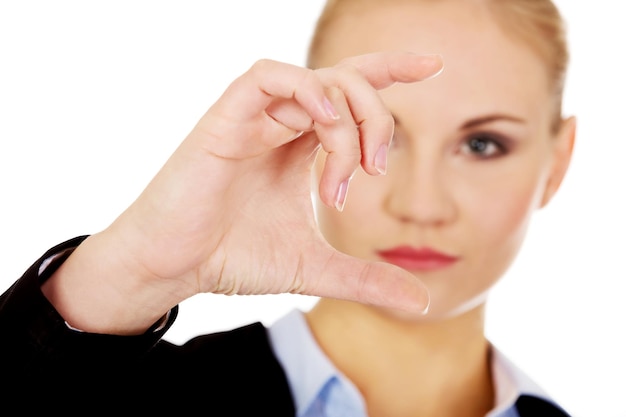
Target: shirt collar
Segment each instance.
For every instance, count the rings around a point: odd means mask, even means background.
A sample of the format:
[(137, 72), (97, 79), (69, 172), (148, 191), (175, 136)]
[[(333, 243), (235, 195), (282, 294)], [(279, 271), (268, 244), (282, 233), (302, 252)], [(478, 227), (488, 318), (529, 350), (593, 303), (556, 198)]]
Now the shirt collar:
[(290, 385), (296, 409), (296, 416), (304, 416), (310, 408), (316, 407), (320, 396), (328, 394), (328, 390), (332, 384), (337, 384), (348, 397), (348, 401), (360, 408), (364, 408), (362, 404), (362, 399), (358, 391), (348, 379), (339, 372), (316, 342), (301, 311), (293, 310), (268, 328), (269, 338), (277, 358), (283, 367)]
[(550, 398), (544, 390), (527, 375), (523, 372), (495, 346), (491, 345), (491, 358), (492, 374), (495, 390), (496, 399), (494, 408), (486, 417), (498, 416), (501, 411), (512, 408), (520, 395), (526, 395), (533, 396), (544, 399), (551, 402)]
[[(293, 310), (269, 327), (268, 331), (271, 344), (278, 360), (284, 369), (291, 388), (296, 408), (296, 415), (301, 416), (316, 402), (330, 384), (338, 382), (358, 408), (364, 408), (363, 399), (356, 388), (334, 365), (317, 344), (301, 311)], [(496, 393), (496, 404), (494, 408), (486, 417), (495, 417), (512, 408), (520, 395), (524, 394), (538, 397), (550, 401), (550, 397), (531, 379), (512, 363), (505, 355), (492, 345), (491, 350), (492, 372)]]

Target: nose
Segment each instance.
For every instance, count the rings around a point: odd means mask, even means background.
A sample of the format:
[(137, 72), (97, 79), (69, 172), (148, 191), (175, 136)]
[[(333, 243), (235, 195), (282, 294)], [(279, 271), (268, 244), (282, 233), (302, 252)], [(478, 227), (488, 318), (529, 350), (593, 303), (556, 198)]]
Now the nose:
[(440, 159), (425, 156), (415, 157), (406, 156), (402, 158), (402, 163), (391, 165), (387, 176), (390, 183), (385, 201), (386, 210), (393, 216), (403, 222), (416, 224), (423, 227), (428, 226), (432, 227), (441, 226), (453, 221), (457, 215), (457, 207), (454, 200), (452, 178), (451, 174), (446, 170), (444, 162)]

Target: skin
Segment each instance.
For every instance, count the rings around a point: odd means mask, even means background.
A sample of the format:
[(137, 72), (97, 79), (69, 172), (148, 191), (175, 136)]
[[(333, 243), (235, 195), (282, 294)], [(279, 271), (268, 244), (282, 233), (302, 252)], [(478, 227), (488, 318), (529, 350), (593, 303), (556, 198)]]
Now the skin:
[[(359, 167), (370, 175), (378, 175), (372, 151), (388, 145), (393, 129), (392, 118), (376, 91), (397, 82), (410, 83), (431, 77), (442, 69), (440, 56), (421, 56), (404, 52), (381, 52), (347, 59), (332, 67), (313, 70), (264, 59), (236, 79), (200, 120), (136, 200), (105, 229), (88, 237), (41, 287), (44, 294), (69, 325), (87, 332), (126, 335), (142, 333), (177, 304), (198, 293), (207, 292), (227, 294), (261, 294), (290, 292), (350, 300), (422, 313), (428, 306), (429, 296), (423, 285), (406, 271), (387, 263), (364, 261), (337, 251), (324, 240), (315, 221), (310, 196), (311, 169), (317, 149), (321, 146), (330, 153), (318, 186), (322, 201), (334, 208), (340, 184)], [(366, 120), (358, 136), (353, 126)]]
[[(481, 8), (431, 1), (428, 6), (401, 4), (378, 9), (361, 8), (359, 20), (336, 25), (329, 34), (330, 41), (319, 56), (320, 69), (314, 71), (272, 61), (261, 60), (235, 80), (201, 119), (136, 200), (105, 229), (84, 241), (42, 287), (43, 293), (69, 324), (84, 331), (124, 335), (141, 333), (179, 303), (198, 293), (257, 294), (292, 292), (324, 297), (307, 317), (319, 344), (363, 393), (370, 416), (484, 415), (494, 402), (483, 332), (483, 306), (489, 288), (497, 281), (516, 254), (532, 212), (546, 204), (557, 189), (567, 167), (574, 137), (574, 121), (564, 121), (557, 135), (549, 130), (551, 110), (545, 68), (529, 47), (502, 35)], [(400, 244), (427, 245), (460, 258), (449, 270), (420, 275), (380, 261), (374, 250)], [(505, 156), (484, 160), (460, 151), (468, 132), (488, 128), (511, 138), (515, 145)], [(467, 121), (495, 113), (513, 115), (524, 123), (499, 120), (460, 131)], [(416, 83), (441, 72), (441, 58), (402, 53), (367, 53), (388, 50), (444, 54), (446, 70), (436, 78)], [(318, 225), (310, 202), (310, 177), (315, 162), (314, 190), (318, 193)], [(398, 121), (392, 148), (384, 155), (394, 131), (394, 117)], [(346, 200), (346, 180), (352, 177)], [(320, 147), (325, 154), (314, 158)], [(423, 314), (430, 301), (430, 313)]]
[[(347, 254), (371, 261), (383, 260), (377, 251), (405, 245), (417, 248), (428, 247), (458, 258), (452, 265), (432, 270), (411, 270), (416, 278), (426, 284), (432, 299), (427, 316), (333, 299), (322, 299), (306, 317), (321, 347), (356, 385), (364, 396), (370, 416), (482, 416), (493, 407), (494, 396), (489, 361), (489, 345), (484, 336), (484, 309), (489, 291), (502, 276), (518, 253), (533, 213), (548, 203), (562, 180), (569, 163), (575, 135), (575, 119), (563, 120), (558, 132), (553, 132), (554, 102), (546, 65), (531, 46), (504, 33), (483, 4), (465, 2), (399, 2), (393, 5), (358, 6), (332, 24), (325, 35), (327, 40), (315, 56), (315, 65), (329, 66), (344, 57), (377, 50), (435, 51), (442, 54), (447, 65), (441, 75), (419, 85), (394, 85), (380, 94), (396, 120), (394, 139), (388, 153), (388, 168), (385, 176), (370, 177), (357, 170), (350, 184), (347, 203), (341, 213), (318, 203), (317, 216), (322, 232), (332, 246)], [(470, 147), (470, 138), (481, 138), (484, 150)], [(317, 160), (318, 175), (325, 160), (323, 153)]]

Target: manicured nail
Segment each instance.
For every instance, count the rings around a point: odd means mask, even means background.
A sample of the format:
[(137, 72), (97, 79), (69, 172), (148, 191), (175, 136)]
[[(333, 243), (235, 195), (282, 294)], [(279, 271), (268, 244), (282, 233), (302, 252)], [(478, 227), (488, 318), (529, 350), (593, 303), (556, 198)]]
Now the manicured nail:
[(349, 181), (351, 179), (347, 178), (349, 179), (344, 180), (339, 186), (336, 199), (335, 202), (335, 207), (338, 211), (342, 212), (345, 204), (347, 192)]
[(303, 135), (304, 131), (296, 131), (288, 140), (288, 142), (292, 141), (298, 138)]
[(438, 68), (438, 70), (434, 72), (430, 75), (422, 79), (422, 81), (425, 81), (436, 77), (442, 73), (444, 69), (443, 58), (441, 54), (431, 54), (429, 55), (423, 55), (424, 58), (432, 60), (432, 61)]
[(324, 97), (323, 103), (325, 111), (330, 118), (334, 120), (338, 120), (340, 117), (336, 110), (332, 104), (328, 99), (328, 98)]
[(374, 166), (377, 171), (382, 175), (386, 175), (387, 165), (387, 157), (388, 147), (386, 144), (382, 144), (379, 148), (375, 155), (374, 162)]

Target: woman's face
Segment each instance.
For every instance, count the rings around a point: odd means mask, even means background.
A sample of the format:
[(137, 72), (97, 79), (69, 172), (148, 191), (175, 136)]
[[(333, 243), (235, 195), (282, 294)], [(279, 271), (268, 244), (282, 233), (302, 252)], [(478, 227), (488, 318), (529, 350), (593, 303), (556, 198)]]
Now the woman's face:
[(545, 204), (560, 182), (569, 158), (573, 128), (555, 135), (551, 128), (555, 109), (545, 64), (528, 45), (504, 34), (488, 12), (473, 2), (405, 2), (395, 5), (361, 7), (334, 23), (326, 34), (326, 41), (316, 58), (316, 66), (332, 65), (344, 57), (380, 50), (407, 50), (419, 53), (441, 53), (446, 67), (440, 76), (424, 82), (406, 85), (397, 84), (380, 93), (396, 120), (395, 134), (388, 156), (387, 176), (373, 177), (357, 171), (351, 183), (343, 213), (317, 203), (319, 224), (327, 240), (338, 250), (361, 258), (391, 262), (411, 271), (428, 286), (431, 296), (430, 318), (438, 319), (457, 315), (484, 302), (487, 292), (508, 268), (520, 247), (532, 212)]

